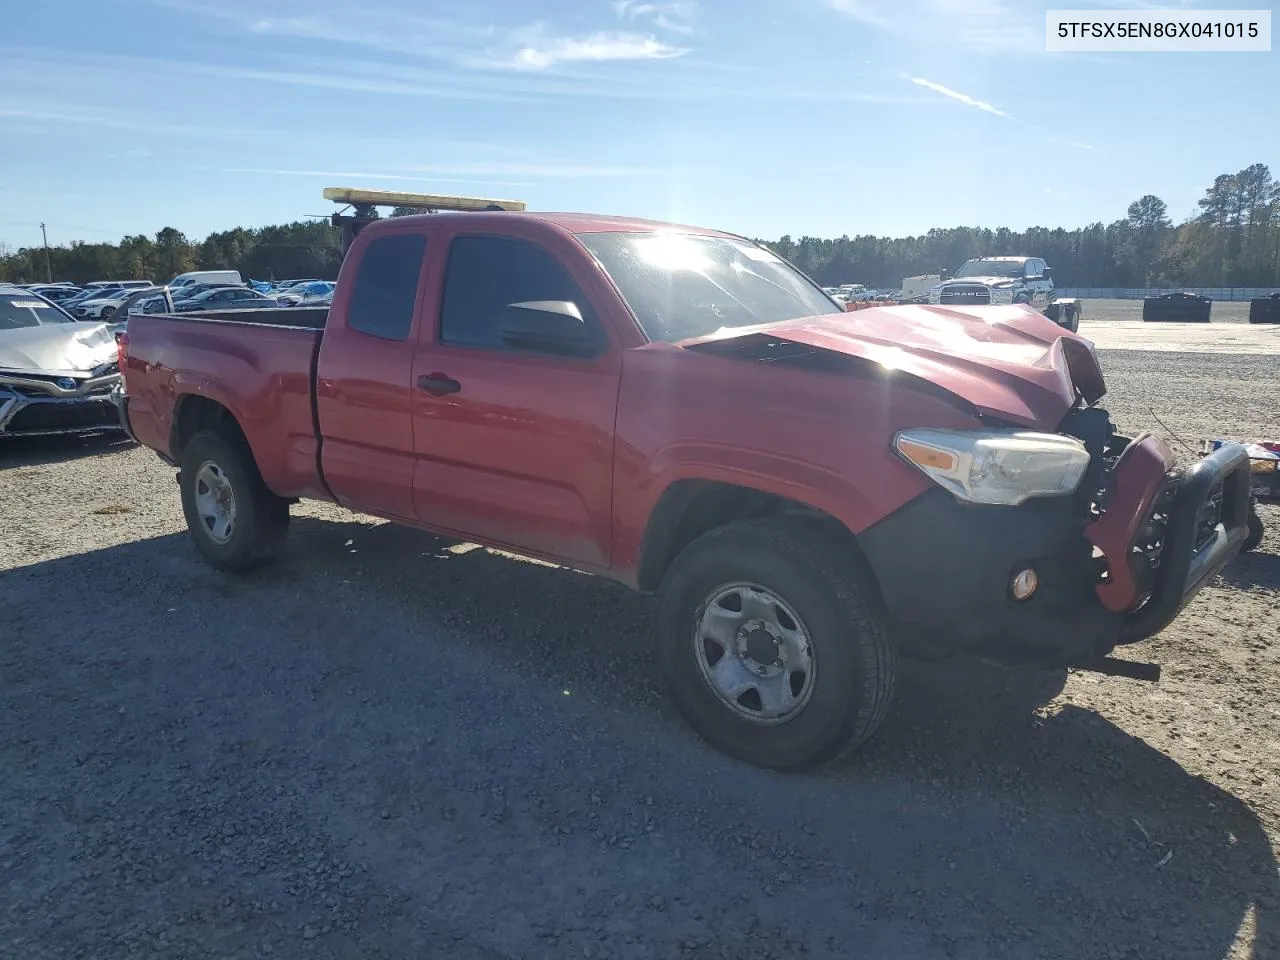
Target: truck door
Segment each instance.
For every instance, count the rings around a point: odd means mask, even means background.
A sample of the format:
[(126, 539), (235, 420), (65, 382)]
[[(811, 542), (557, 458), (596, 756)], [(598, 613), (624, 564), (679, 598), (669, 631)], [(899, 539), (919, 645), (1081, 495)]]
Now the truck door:
[(414, 469), (412, 373), (429, 230), (418, 220), (403, 228), (391, 227), (353, 245), (343, 266), (317, 362), (316, 380), (318, 427), (323, 440), (321, 458), (325, 481), (337, 500), (350, 508), (392, 518), (413, 521), (412, 480)]
[[(463, 223), (450, 226), (447, 250), (438, 246), (430, 303), (433, 322), (424, 323), (413, 370), (415, 447), (414, 504), (419, 521), (435, 529), (586, 568), (608, 568), (611, 535), (612, 449), (622, 353), (601, 312), (620, 308), (616, 294), (593, 272), (583, 251), (570, 238), (515, 220), (499, 236), (469, 231)], [(594, 344), (587, 355), (571, 355), (513, 340), (499, 331), (510, 304), (550, 301), (575, 303)]]

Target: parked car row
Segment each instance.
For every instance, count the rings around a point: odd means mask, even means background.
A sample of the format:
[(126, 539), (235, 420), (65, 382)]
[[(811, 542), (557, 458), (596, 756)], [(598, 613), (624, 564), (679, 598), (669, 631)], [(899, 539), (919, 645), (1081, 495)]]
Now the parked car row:
[(22, 285), (4, 284), (4, 289), (21, 290), (58, 305), (75, 320), (118, 322), (136, 314), (301, 306), (313, 307), (330, 305), (334, 288), (333, 282), (309, 278), (272, 282), (244, 281), (239, 272), (234, 270), (184, 272), (162, 287), (149, 280), (96, 281), (80, 286), (66, 282)]

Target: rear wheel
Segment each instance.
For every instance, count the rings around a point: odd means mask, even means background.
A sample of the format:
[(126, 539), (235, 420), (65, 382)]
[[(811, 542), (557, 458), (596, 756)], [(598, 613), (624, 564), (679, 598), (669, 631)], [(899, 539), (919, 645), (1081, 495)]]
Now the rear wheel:
[(892, 697), (898, 657), (875, 589), (833, 545), (822, 527), (796, 521), (750, 520), (716, 529), (694, 541), (675, 559), (660, 588), (660, 658), (674, 701), (698, 733), (727, 754), (765, 767), (788, 768), (823, 762), (864, 742), (883, 721)]
[(189, 441), (182, 453), (179, 479), (182, 505), (189, 530), (200, 552), (209, 563), (220, 570), (235, 572), (247, 570), (270, 558), (282, 545), (288, 530), (289, 516), (288, 502), (273, 495), (262, 480), (247, 444), (240, 437), (230, 438), (219, 432), (202, 430)]

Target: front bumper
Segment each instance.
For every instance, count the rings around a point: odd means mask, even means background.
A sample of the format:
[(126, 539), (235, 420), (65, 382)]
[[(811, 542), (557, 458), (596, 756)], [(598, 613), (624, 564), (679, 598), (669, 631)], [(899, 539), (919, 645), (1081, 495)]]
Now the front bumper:
[(1244, 447), (1230, 443), (1193, 465), (1173, 481), (1159, 562), (1153, 571), (1153, 587), (1148, 597), (1126, 618), (1119, 643), (1134, 643), (1155, 635), (1164, 629), (1241, 548), (1247, 538), (1250, 509), (1250, 463)]
[[(1140, 641), (1162, 630), (1242, 546), (1247, 531), (1249, 466), (1241, 448), (1225, 449), (1178, 474), (1171, 472), (1172, 456), (1156, 438), (1141, 437), (1130, 443), (1107, 477), (1112, 493), (1095, 519), (1081, 496), (1034, 500), (1017, 507), (967, 505), (941, 490), (930, 490), (858, 537), (877, 580), (904, 653), (930, 660), (958, 656), (1041, 666), (1067, 666), (1107, 655), (1118, 645)], [(1009, 587), (1018, 570), (1035, 569), (1040, 584), (1029, 600), (1014, 600)]]
[(0, 436), (41, 436), (93, 432), (119, 429), (119, 419), (110, 395), (121, 379), (117, 373), (81, 382), (74, 390), (63, 389), (55, 384), (35, 379), (28, 383), (17, 384), (19, 378), (9, 377), (0, 386)]

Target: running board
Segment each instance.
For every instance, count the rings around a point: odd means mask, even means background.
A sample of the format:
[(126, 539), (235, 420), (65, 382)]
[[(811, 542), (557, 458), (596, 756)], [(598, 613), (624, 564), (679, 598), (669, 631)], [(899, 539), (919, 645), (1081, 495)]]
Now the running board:
[(1107, 657), (1103, 657), (1077, 663), (1072, 668), (1111, 676), (1122, 677), (1141, 681), (1158, 682), (1161, 676), (1161, 668), (1159, 664), (1137, 662)]

